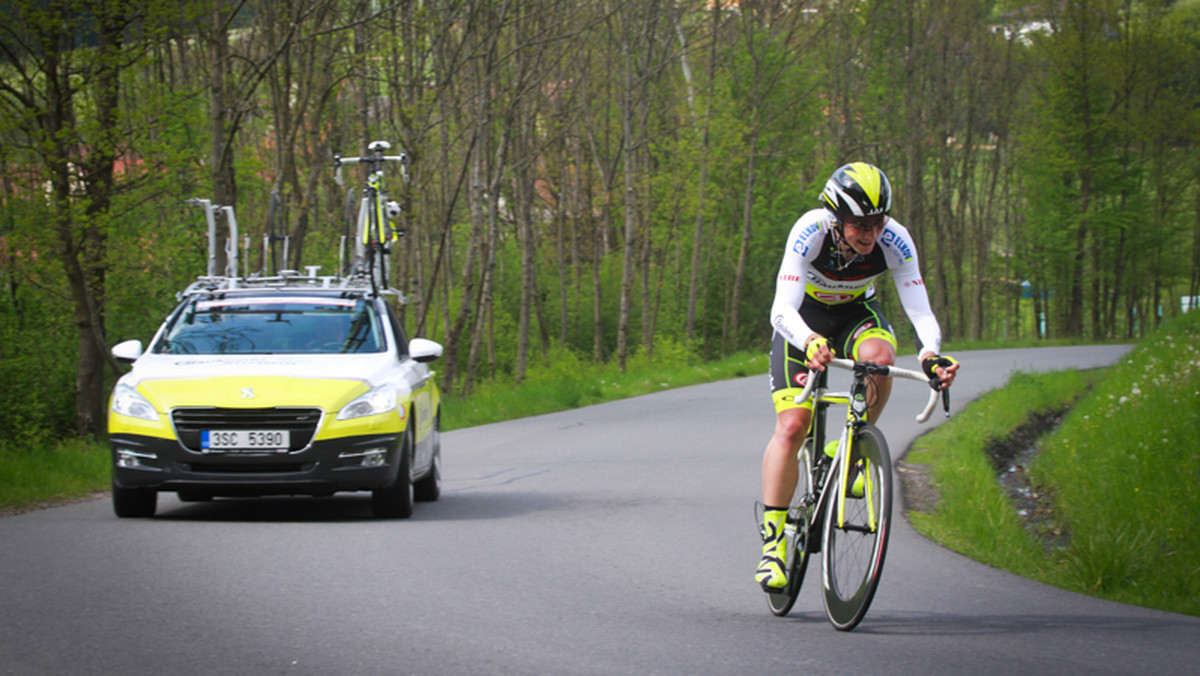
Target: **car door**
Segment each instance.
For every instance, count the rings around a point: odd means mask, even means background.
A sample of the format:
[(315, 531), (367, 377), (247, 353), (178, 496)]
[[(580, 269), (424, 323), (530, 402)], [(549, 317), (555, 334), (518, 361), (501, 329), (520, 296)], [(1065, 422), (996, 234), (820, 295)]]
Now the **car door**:
[(413, 468), (419, 475), (432, 463), (433, 445), (432, 433), (434, 418), (431, 373), (427, 365), (410, 358), (408, 347), (409, 340), (392, 306), (381, 301), (389, 321), (395, 344), (394, 352), (399, 363), (401, 376), (406, 389), (412, 392), (411, 398), (410, 415), (415, 417), (414, 439), (416, 446)]

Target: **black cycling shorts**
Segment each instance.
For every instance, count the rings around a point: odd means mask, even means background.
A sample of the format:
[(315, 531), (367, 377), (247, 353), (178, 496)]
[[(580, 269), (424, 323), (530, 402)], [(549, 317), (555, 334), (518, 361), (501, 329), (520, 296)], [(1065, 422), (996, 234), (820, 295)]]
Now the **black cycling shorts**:
[[(880, 338), (888, 341), (895, 349), (896, 339), (889, 322), (880, 310), (878, 302), (875, 298), (838, 305), (827, 305), (806, 297), (799, 310), (804, 322), (816, 333), (827, 338), (829, 347), (837, 357), (856, 359), (856, 346), (866, 338)], [(770, 378), (772, 394), (777, 412), (796, 407), (811, 408), (811, 403), (797, 404), (793, 400), (805, 387), (808, 372), (804, 351), (788, 342), (777, 331), (773, 338), (770, 362)]]

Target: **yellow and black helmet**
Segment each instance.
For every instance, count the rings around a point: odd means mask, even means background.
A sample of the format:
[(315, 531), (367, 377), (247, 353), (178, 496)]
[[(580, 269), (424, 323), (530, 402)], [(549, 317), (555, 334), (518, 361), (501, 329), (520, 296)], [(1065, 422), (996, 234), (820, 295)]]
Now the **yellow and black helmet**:
[(888, 179), (878, 167), (864, 162), (856, 162), (842, 166), (836, 170), (828, 180), (820, 197), (823, 205), (832, 211), (840, 223), (848, 216), (868, 216), (888, 213), (891, 207), (892, 193)]

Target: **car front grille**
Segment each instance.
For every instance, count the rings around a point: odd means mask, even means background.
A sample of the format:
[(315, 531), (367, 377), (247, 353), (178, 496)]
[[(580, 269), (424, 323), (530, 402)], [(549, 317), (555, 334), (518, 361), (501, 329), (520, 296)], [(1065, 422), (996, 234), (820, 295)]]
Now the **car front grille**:
[(189, 472), (216, 474), (252, 475), (259, 474), (291, 474), (311, 471), (316, 465), (312, 463), (276, 463), (266, 464), (244, 463), (239, 464), (231, 463), (220, 463), (199, 462), (181, 464), (181, 468)]
[(289, 452), (299, 451), (309, 445), (321, 420), (322, 412), (320, 408), (280, 408), (246, 409), (214, 408), (180, 408), (172, 411), (172, 417), (179, 440), (188, 450), (201, 452), (201, 431), (206, 430), (289, 430), (290, 434)]

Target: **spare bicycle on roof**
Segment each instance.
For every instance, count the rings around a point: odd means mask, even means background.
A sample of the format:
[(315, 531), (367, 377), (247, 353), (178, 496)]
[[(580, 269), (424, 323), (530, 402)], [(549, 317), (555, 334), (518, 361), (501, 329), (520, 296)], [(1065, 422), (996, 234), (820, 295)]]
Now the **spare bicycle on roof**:
[[(369, 143), (366, 156), (334, 156), (335, 181), (342, 186), (342, 166), (348, 164), (366, 164), (365, 186), (362, 190), (356, 217), (351, 212), (356, 192), (351, 188), (347, 196), (346, 233), (355, 232), (350, 275), (364, 275), (369, 278), (373, 288), (387, 288), (387, 255), (392, 244), (405, 234), (404, 229), (395, 225), (402, 212), (399, 203), (390, 199), (385, 182), (385, 165), (390, 162), (398, 163), (403, 179), (407, 184), (409, 160), (407, 153), (392, 155), (385, 154), (391, 147), (390, 142), (379, 140)], [(347, 237), (343, 237), (344, 250)]]

